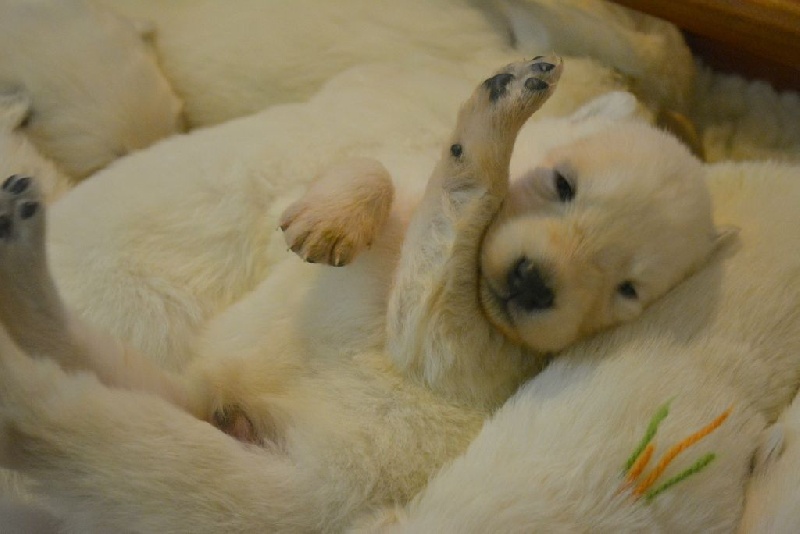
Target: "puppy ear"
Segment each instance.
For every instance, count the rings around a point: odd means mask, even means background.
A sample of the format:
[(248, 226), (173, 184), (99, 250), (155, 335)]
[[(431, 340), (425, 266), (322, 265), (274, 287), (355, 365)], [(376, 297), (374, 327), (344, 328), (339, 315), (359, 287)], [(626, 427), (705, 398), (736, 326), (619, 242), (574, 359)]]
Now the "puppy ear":
[(784, 427), (778, 422), (765, 430), (762, 434), (757, 447), (753, 455), (751, 463), (752, 472), (755, 474), (761, 472), (777, 461), (781, 456), (785, 447)]
[(12, 87), (4, 88), (0, 87), (0, 127), (4, 128), (10, 131), (14, 130), (25, 124), (30, 117), (33, 111), (32, 101), (27, 91), (20, 87)]
[(673, 135), (687, 146), (691, 150), (694, 155), (702, 161), (705, 161), (705, 153), (703, 144), (698, 132), (694, 124), (689, 118), (682, 114), (673, 110), (665, 109), (661, 109), (656, 118), (657, 125)]
[(713, 250), (717, 251), (731, 243), (737, 238), (740, 231), (738, 227), (731, 225), (722, 225), (716, 227), (714, 234), (712, 236)]
[(576, 122), (597, 117), (606, 118), (610, 120), (640, 120), (649, 121), (646, 111), (633, 94), (626, 91), (613, 91), (595, 98), (582, 106), (570, 116), (570, 120)]

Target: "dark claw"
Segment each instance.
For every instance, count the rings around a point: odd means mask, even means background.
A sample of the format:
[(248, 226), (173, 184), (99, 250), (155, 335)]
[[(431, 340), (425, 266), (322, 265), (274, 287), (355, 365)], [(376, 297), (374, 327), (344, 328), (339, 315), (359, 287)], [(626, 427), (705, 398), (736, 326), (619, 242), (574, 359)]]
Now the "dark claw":
[(493, 103), (505, 94), (507, 85), (514, 79), (514, 75), (509, 73), (500, 73), (488, 79), (484, 82), (484, 86), (490, 91), (490, 98)]
[(542, 80), (535, 78), (530, 78), (525, 81), (525, 86), (528, 90), (533, 91), (542, 91), (548, 88), (549, 84)]
[(39, 207), (39, 203), (34, 201), (29, 201), (23, 203), (20, 208), (20, 216), (22, 220), (27, 219), (33, 216), (37, 212)]
[(543, 58), (545, 56), (540, 55), (535, 57), (534, 56), (533, 61), (536, 61)]
[(461, 144), (453, 144), (450, 148), (450, 152), (452, 156), (459, 159), (463, 152), (463, 148)]
[(296, 254), (299, 255), (306, 241), (309, 237), (310, 231), (298, 237), (290, 248), (291, 251)]
[(5, 215), (0, 215), (0, 239), (4, 239), (10, 236), (12, 228), (12, 222), (9, 216)]
[(531, 68), (535, 72), (548, 72), (552, 71), (556, 66), (550, 63), (540, 62), (542, 63), (534, 63)]

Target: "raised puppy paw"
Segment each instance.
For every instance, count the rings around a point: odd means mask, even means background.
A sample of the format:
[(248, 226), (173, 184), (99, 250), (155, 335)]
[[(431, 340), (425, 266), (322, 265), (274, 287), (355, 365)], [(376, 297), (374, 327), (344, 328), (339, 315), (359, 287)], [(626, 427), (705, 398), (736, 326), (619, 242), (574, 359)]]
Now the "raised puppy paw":
[(449, 148), (450, 168), (446, 182), (447, 188), (453, 190), (468, 188), (476, 183), (486, 182), (490, 185), (507, 184), (508, 162), (519, 130), (531, 115), (540, 108), (553, 92), (563, 69), (562, 60), (557, 56), (539, 56), (530, 61), (519, 62), (508, 65), (480, 84), (460, 109), (457, 123)]
[(21, 299), (35, 299), (38, 291), (39, 278), (47, 273), (44, 252), (44, 211), (39, 190), (33, 178), (15, 174), (4, 181), (0, 187), (0, 299), (0, 310), (6, 311)]
[(7, 178), (0, 187), (0, 268), (6, 273), (11, 266), (18, 267), (16, 259), (23, 259), (18, 255), (29, 256), (42, 248), (44, 226), (42, 217), (36, 217), (40, 214), (41, 202), (40, 194), (34, 180), (30, 177), (16, 174)]

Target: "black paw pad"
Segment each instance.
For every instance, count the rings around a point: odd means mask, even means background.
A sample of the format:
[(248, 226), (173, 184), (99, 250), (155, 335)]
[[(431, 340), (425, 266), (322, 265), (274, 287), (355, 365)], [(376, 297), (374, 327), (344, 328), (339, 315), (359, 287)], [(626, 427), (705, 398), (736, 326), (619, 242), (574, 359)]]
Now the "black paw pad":
[(525, 86), (527, 90), (534, 91), (542, 91), (548, 88), (549, 84), (542, 80), (535, 78), (530, 78), (525, 81)]
[(23, 202), (20, 208), (20, 215), (21, 219), (28, 219), (34, 215), (38, 211), (39, 203), (34, 201)]
[(2, 190), (9, 192), (15, 195), (20, 194), (26, 190), (30, 184), (32, 178), (25, 176), (15, 174), (5, 180), (2, 185)]
[(463, 148), (461, 144), (453, 144), (450, 148), (450, 152), (452, 156), (456, 158), (460, 158), (463, 152)]
[(484, 82), (484, 86), (489, 90), (491, 102), (495, 102), (506, 93), (507, 85), (514, 79), (514, 75), (509, 73), (500, 73), (488, 79)]
[(4, 239), (10, 236), (12, 228), (12, 222), (10, 217), (6, 215), (0, 215), (0, 239)]
[(543, 62), (535, 63), (531, 65), (531, 70), (535, 72), (549, 72), (556, 68), (554, 64)]
[(11, 183), (15, 181), (20, 176), (16, 174), (14, 174), (6, 179), (2, 184), (1, 188), (3, 189), (1, 190), (6, 190), (10, 187)]

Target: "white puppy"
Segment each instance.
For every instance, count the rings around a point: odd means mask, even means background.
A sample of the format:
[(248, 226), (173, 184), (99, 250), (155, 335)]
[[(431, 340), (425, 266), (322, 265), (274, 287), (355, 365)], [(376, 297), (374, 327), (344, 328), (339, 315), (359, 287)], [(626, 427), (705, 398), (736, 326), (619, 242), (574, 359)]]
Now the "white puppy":
[[(192, 126), (205, 126), (258, 111), (276, 103), (303, 101), (334, 75), (348, 68), (376, 61), (418, 62), (424, 56), (434, 56), (460, 66), (482, 64), (484, 71), (511, 59), (507, 56), (550, 52), (597, 60), (654, 108), (681, 109), (691, 95), (694, 65), (689, 48), (674, 25), (600, 0), (409, 0), (399, 3), (358, 0), (294, 0), (290, 2), (265, 2), (261, 0), (238, 0), (236, 6), (212, 0), (175, 1), (145, 0), (100, 0), (111, 7), (129, 15), (153, 20), (158, 28), (158, 49), (165, 69), (177, 90), (185, 99), (187, 116)], [(574, 62), (569, 71), (576, 72), (580, 67)]]
[[(718, 219), (741, 227), (739, 243), (661, 300), (638, 321), (581, 344), (560, 355), (551, 366), (523, 387), (485, 426), (465, 454), (439, 473), (405, 510), (390, 510), (361, 525), (366, 532), (618, 532), (735, 532), (742, 510), (744, 491), (760, 432), (790, 400), (800, 382), (800, 266), (797, 200), (800, 195), (800, 168), (782, 168), (773, 164), (711, 166), (709, 174)], [(762, 533), (797, 532), (797, 457), (793, 448), (796, 406), (777, 427), (786, 439), (787, 453), (753, 482), (748, 494), (744, 531)], [(654, 428), (650, 453), (643, 443), (649, 426)]]
[(153, 30), (144, 25), (138, 28), (132, 22), (86, 0), (3, 0), (0, 8), (0, 94), (22, 92), (32, 104), (20, 126), (41, 152), (74, 178), (83, 178), (121, 156), (146, 146), (177, 131), (181, 125), (181, 104), (160, 70), (146, 35)]
[[(91, 323), (97, 325), (171, 370), (182, 368), (193, 356), (192, 345), (205, 322), (251, 291), (287, 253), (282, 234), (276, 230), (282, 209), (301, 195), (309, 183), (335, 162), (355, 157), (370, 157), (382, 161), (399, 185), (398, 197), (410, 196), (413, 205), (438, 157), (440, 140), (447, 135), (460, 101), (470, 95), (474, 82), (486, 73), (440, 60), (415, 61), (413, 66), (390, 62), (354, 68), (334, 78), (315, 96), (303, 104), (273, 106), (255, 115), (167, 139), (99, 171), (51, 208), (47, 244), (53, 276), (67, 303)], [(590, 99), (618, 87), (606, 71), (581, 60), (570, 60), (556, 92), (533, 118), (540, 119), (572, 112)], [(14, 165), (15, 154), (0, 154), (10, 174), (23, 173), (24, 162)], [(632, 112), (634, 100), (624, 97), (626, 114)]]
[[(340, 530), (364, 510), (412, 498), (436, 468), (465, 448), (488, 414), (543, 363), (542, 354), (633, 316), (704, 262), (717, 240), (699, 164), (675, 139), (641, 124), (615, 125), (605, 120), (563, 121), (544, 125), (544, 135), (559, 137), (575, 150), (552, 150), (542, 159), (528, 159), (528, 169), (509, 184), (509, 165), (517, 131), (551, 92), (562, 68), (555, 58), (510, 65), (481, 84), (463, 107), (421, 202), (399, 200), (387, 214), (392, 194), (388, 174), (378, 162), (361, 160), (332, 170), (286, 213), (283, 223), (292, 246), (308, 259), (343, 263), (372, 240), (374, 244), (346, 269), (319, 268), (288, 258), (257, 289), (209, 326), (202, 350), (220, 357), (202, 361), (183, 380), (163, 372), (114, 340), (90, 330), (67, 311), (48, 277), (43, 248), (44, 219), (33, 182), (17, 175), (3, 183), (4, 239), (0, 252), (1, 276), (21, 283), (3, 286), (0, 317), (16, 343), (30, 355), (51, 358), (67, 369), (91, 369), (112, 390), (86, 374), (70, 378), (54, 365), (29, 359), (5, 336), (1, 350), (0, 397), (6, 413), (1, 456), (5, 464), (47, 483), (39, 493), (77, 529), (126, 529), (136, 532), (224, 532)], [(622, 219), (641, 229), (624, 240), (591, 242), (593, 225), (605, 225), (613, 238)], [(261, 447), (244, 446), (198, 419), (209, 421), (238, 438), (257, 442)], [(570, 334), (557, 338), (549, 335), (554, 319), (566, 322)], [(566, 258), (587, 270), (582, 277), (564, 269)], [(502, 257), (479, 260), (480, 251), (495, 248)], [(634, 210), (626, 208), (631, 196), (644, 199)], [(531, 227), (548, 235), (522, 239)], [(510, 191), (516, 191), (515, 202), (503, 203)], [(164, 400), (131, 390), (157, 392)], [(664, 241), (651, 249), (652, 234)], [(520, 158), (534, 157), (523, 147)]]

